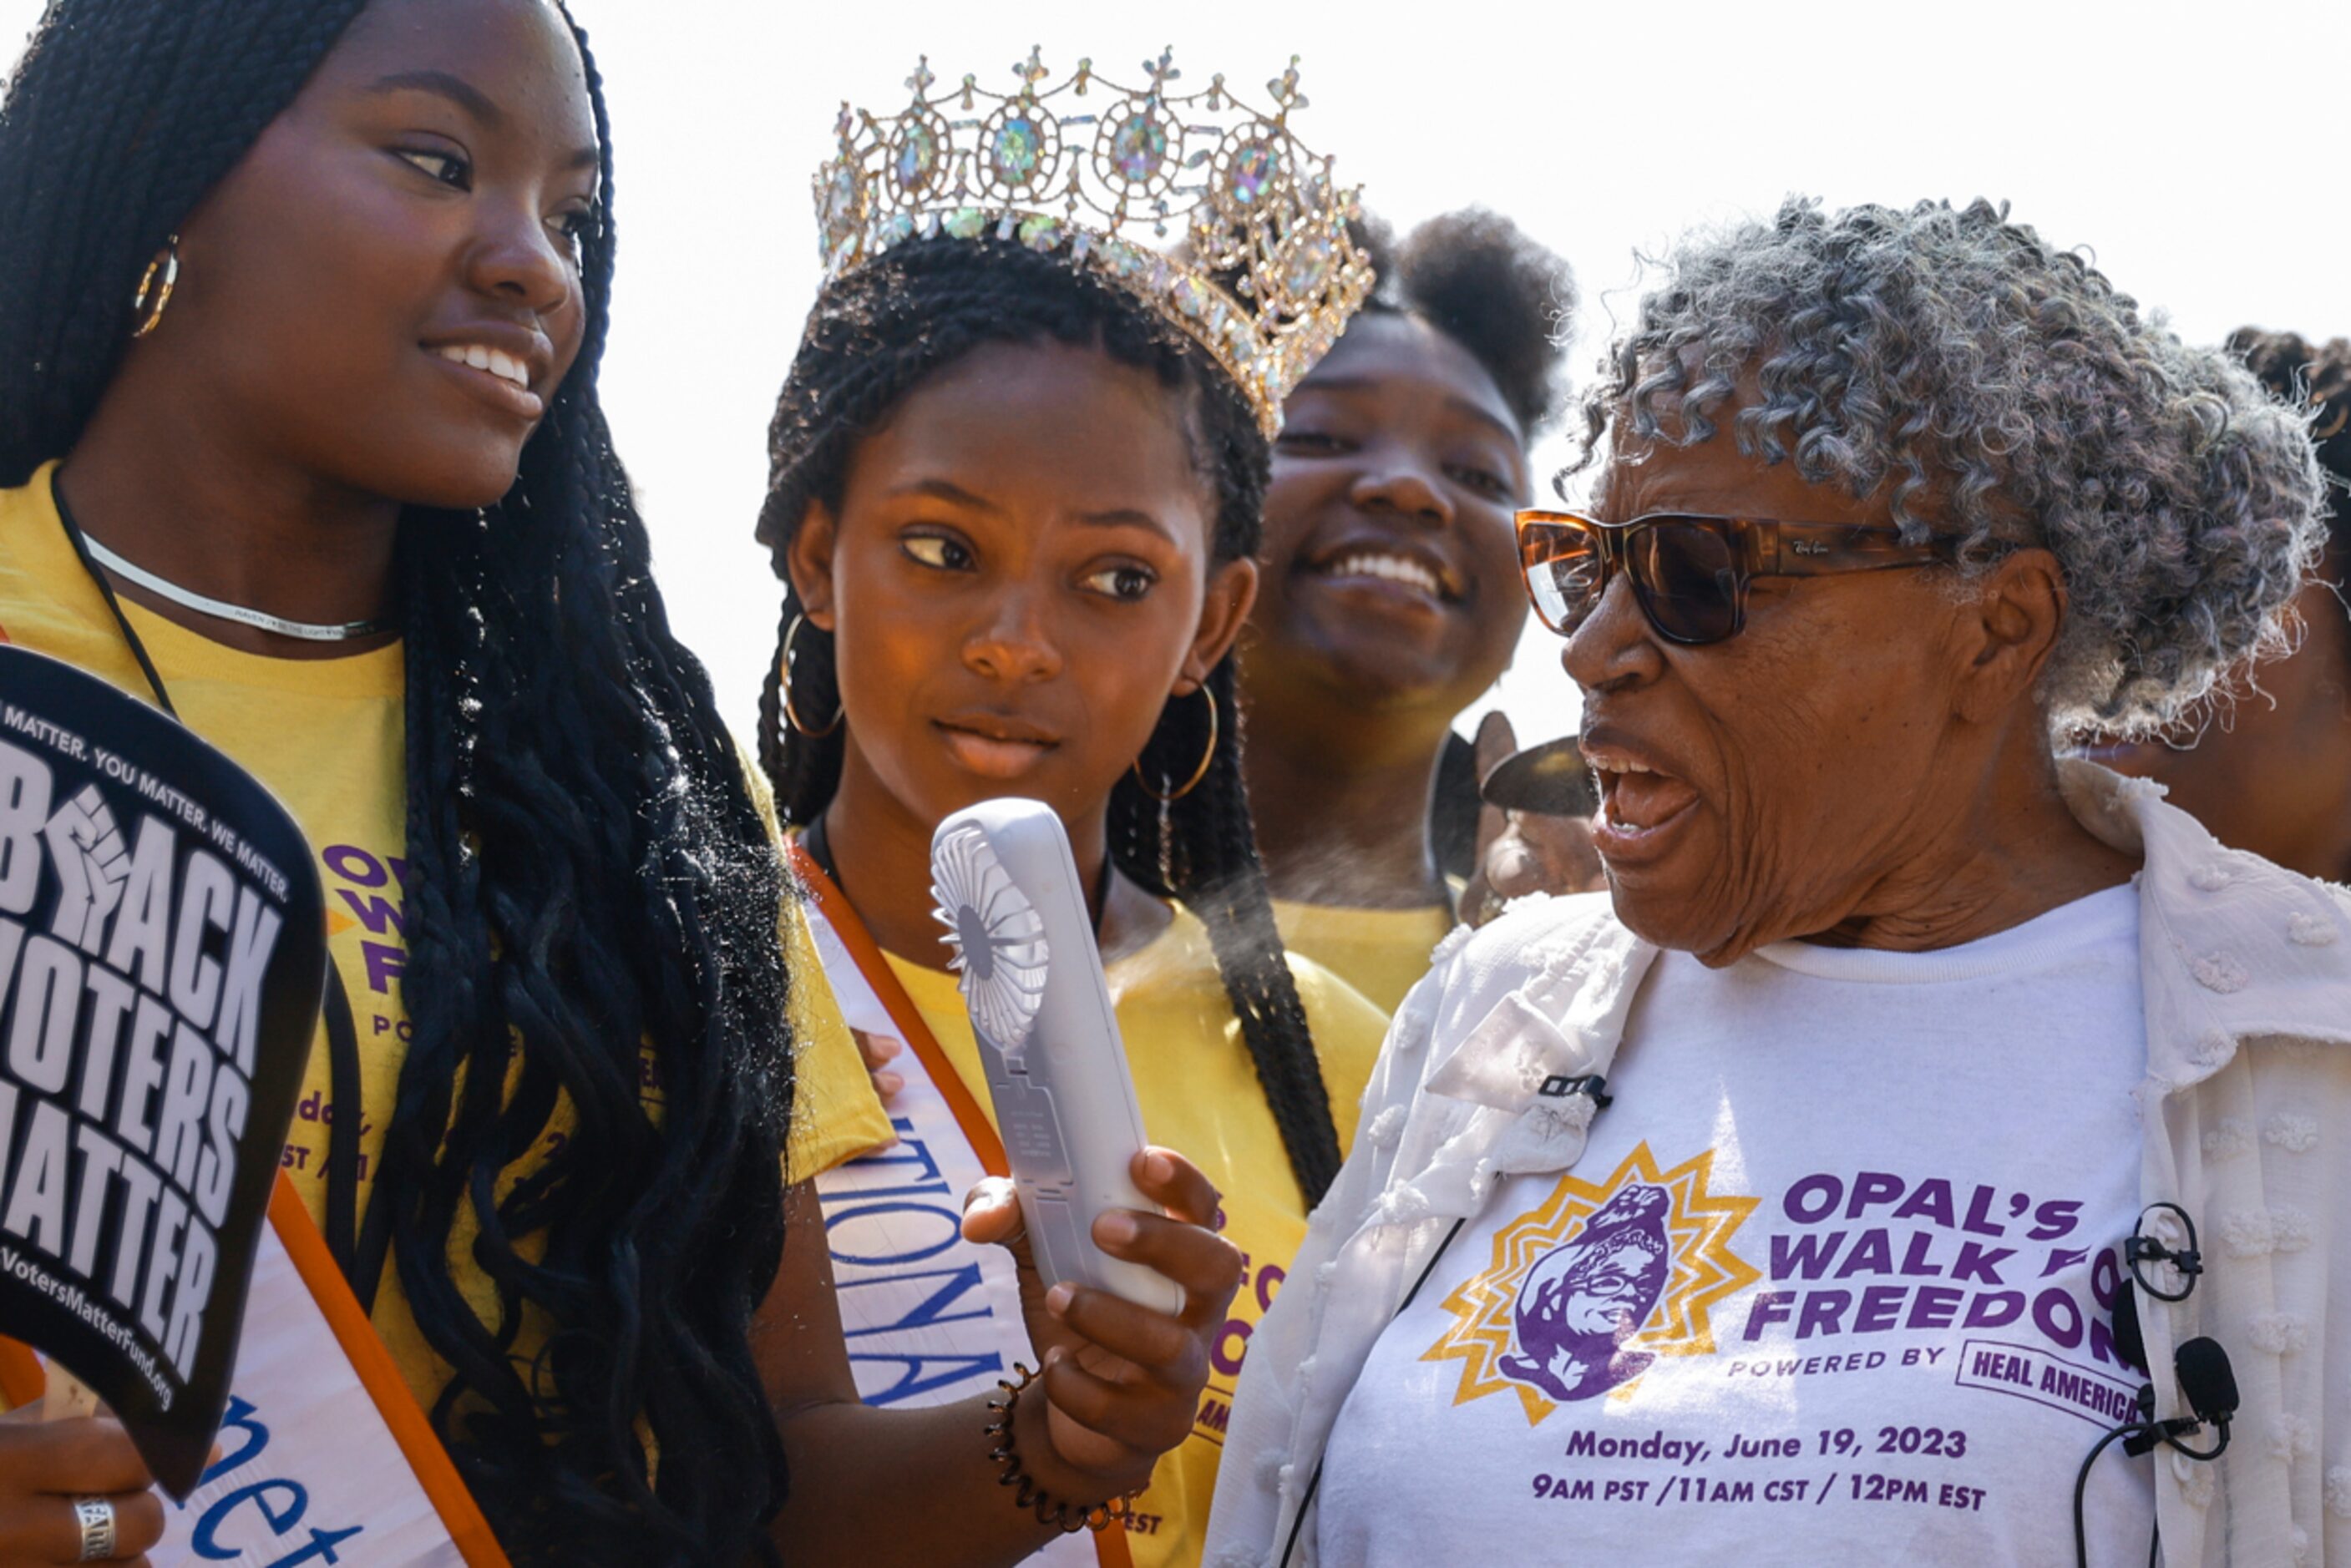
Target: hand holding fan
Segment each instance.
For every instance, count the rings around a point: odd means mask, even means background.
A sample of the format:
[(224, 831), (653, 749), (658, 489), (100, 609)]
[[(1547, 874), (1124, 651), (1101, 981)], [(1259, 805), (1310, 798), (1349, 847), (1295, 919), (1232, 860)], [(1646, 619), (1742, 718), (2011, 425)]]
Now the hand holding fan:
[(933, 888), (950, 944), (1038, 1270), (1048, 1286), (1064, 1280), (1102, 1289), (1137, 1304), (1175, 1314), (1183, 1309), (1181, 1287), (1148, 1268), (1108, 1257), (1090, 1236), (1095, 1216), (1113, 1208), (1160, 1212), (1136, 1190), (1128, 1170), (1145, 1137), (1074, 862), (1059, 817), (1040, 802), (1008, 798), (986, 802), (949, 816), (934, 834)]

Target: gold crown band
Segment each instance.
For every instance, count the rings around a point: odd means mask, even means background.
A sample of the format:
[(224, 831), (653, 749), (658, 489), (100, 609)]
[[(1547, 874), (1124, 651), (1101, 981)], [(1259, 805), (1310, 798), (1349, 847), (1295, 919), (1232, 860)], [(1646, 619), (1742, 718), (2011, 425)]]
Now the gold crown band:
[[(1305, 107), (1295, 65), (1267, 87), (1276, 108), (1269, 115), (1236, 99), (1219, 74), (1201, 92), (1181, 94), (1170, 54), (1144, 65), (1149, 85), (1124, 88), (1100, 78), (1085, 59), (1071, 79), (1048, 88), (1039, 50), (1032, 50), (1011, 93), (987, 93), (971, 75), (935, 98), (926, 58), (907, 79), (912, 104), (890, 119), (843, 106), (837, 126), (838, 151), (814, 177), (822, 261), (835, 278), (914, 238), (1017, 241), (1119, 284), (1202, 346), (1248, 396), (1269, 439), (1279, 431), (1285, 398), (1335, 341), (1374, 286), (1372, 268), (1349, 233), (1357, 194), (1333, 181), (1331, 160), (1308, 153), (1289, 128), (1291, 111)], [(1182, 232), (1180, 253), (1162, 250), (1173, 229)]]

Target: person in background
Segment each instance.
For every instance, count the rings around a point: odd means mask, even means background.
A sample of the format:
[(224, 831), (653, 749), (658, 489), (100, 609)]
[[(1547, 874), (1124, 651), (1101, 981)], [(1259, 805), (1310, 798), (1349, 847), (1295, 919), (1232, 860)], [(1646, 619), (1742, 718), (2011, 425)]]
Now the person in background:
[(1597, 803), (1596, 784), (1573, 736), (1562, 736), (1514, 752), (1515, 737), (1505, 715), (1497, 711), (1482, 720), (1475, 742), (1480, 781), (1472, 872), (1458, 901), (1463, 923), (1480, 927), (1502, 913), (1511, 900), (1532, 894), (1560, 895), (1604, 889), (1606, 878), (1593, 846), (1592, 816)]
[[(1018, 1454), (1048, 1497), (1082, 1511), (1134, 1491), (1118, 1528), (1069, 1543), (1082, 1561), (1196, 1563), (1229, 1396), (1251, 1333), (1343, 1153), (1385, 1016), (1313, 963), (1284, 955), (1251, 830), (1231, 652), (1255, 588), (1269, 425), (1293, 363), (1259, 331), (1250, 299), (1313, 337), (1338, 334), (1361, 291), (1343, 244), (1313, 288), (1282, 293), (1311, 266), (1261, 272), (1243, 296), (1146, 251), (1153, 227), (1039, 217), (1156, 200), (1157, 113), (1182, 112), (1187, 138), (1217, 109), (1207, 91), (1076, 124), (1051, 116), (1121, 97), (1097, 76), (1084, 102), (1033, 61), (1018, 87), (978, 109), (951, 87), (935, 100), (963, 129), (934, 142), (926, 103), (893, 118), (845, 116), (841, 154), (818, 175), (830, 271), (778, 405), (759, 535), (783, 584), (777, 657), (763, 693), (760, 752), (819, 912), (827, 972), (845, 1018), (889, 1064), (901, 1147), (831, 1172), (820, 1185), (859, 1392), (903, 1430), (977, 1432), (969, 1412), (1027, 1340), (1122, 1326), (1152, 1353), (1120, 1381), (1163, 1396), (1110, 1462), (1071, 1441), (1066, 1422), (1019, 1436)], [(1011, 955), (951, 973), (931, 866), (934, 832), (953, 812), (1005, 794), (1048, 803), (1063, 823), (1094, 927), (1145, 1132), (1158, 1147), (1191, 1153), (1222, 1200), (1180, 1211), (1216, 1226), (1180, 1320), (1083, 1290), (1037, 1313), (991, 1248), (961, 1245), (921, 1208), (1006, 1165), (965, 995), (1018, 984), (1029, 960)], [(1228, 186), (1308, 157), (1283, 130), (1235, 107), (1226, 144), (1261, 151), (1218, 166), (1210, 202), (1247, 189), (1299, 240), (1344, 235), (1343, 215), (1301, 197), (1300, 185)], [(926, 160), (1029, 182), (1021, 219), (977, 209), (926, 182)], [(1042, 1390), (1082, 1421), (1105, 1395), (1071, 1355), (1048, 1367)], [(798, 1478), (855, 1476), (883, 1460), (816, 1449), (794, 1454)], [(966, 1531), (1036, 1525), (1006, 1491), (991, 1513), (936, 1521)], [(873, 1521), (845, 1513), (829, 1541), (869, 1542)], [(1049, 123), (1061, 161), (1021, 162)]]
[(2220, 840), (2301, 873), (2337, 883), (2351, 882), (2351, 613), (2343, 588), (2351, 567), (2351, 338), (2314, 345), (2296, 335), (2246, 327), (2228, 343), (2278, 398), (2312, 410), (2313, 435), (2329, 477), (2327, 547), (2319, 567), (2294, 602), (2302, 640), (2292, 657), (2262, 665), (2232, 681), (2225, 703), (2199, 713), (2189, 722), (2141, 740), (2094, 742), (2088, 754), (2121, 771), (2153, 778), (2168, 786), (2172, 802), (2193, 814)]
[[(552, 0), (56, 0), (8, 88), (0, 145), (0, 634), (165, 705), (279, 794), (310, 837), (336, 924), (329, 948), (358, 1029), (348, 1078), (321, 1032), (284, 1168), (314, 1223), (363, 1243), (337, 1256), (399, 1373), (462, 1479), (513, 1559), (569, 1564), (741, 1562), (761, 1539), (787, 1481), (752, 1324), (785, 1251), (824, 1257), (810, 1231), (786, 1239), (784, 1137), (795, 1182), (889, 1135), (850, 1044), (788, 980), (778, 921), (789, 906), (771, 814), (726, 730), (703, 668), (674, 639), (598, 396), (613, 263), (611, 154), (598, 77), (584, 42)], [(75, 1498), (106, 1501), (118, 1560), (142, 1560), (167, 1517), (119, 1423), (23, 1421), (0, 1428), (0, 1563), (99, 1556)], [(350, 1188), (329, 1172), (328, 1125), (359, 1131)], [(299, 1504), (259, 1508), (290, 1531)]]
[(2323, 540), (2323, 495), (2304, 410), (2277, 402), (2233, 357), (2185, 345), (2085, 262), (1985, 202), (1829, 210), (1792, 199), (1771, 218), (1692, 234), (1668, 258), (1592, 389), (1588, 459), (1606, 459), (1589, 507), (1520, 514), (1527, 583), (1583, 696), (1581, 751), (1598, 775), (1608, 893), (1531, 902), (1453, 945), (1402, 1006), (1364, 1109), (1365, 1130), (1256, 1338), (1230, 1427), (1209, 1547), (1214, 1563), (1397, 1565), (1508, 1561), (2098, 1563), (2167, 1563), (2341, 1564), (2351, 1552), (2351, 896), (2220, 844), (2152, 786), (2056, 752), (2078, 722), (2126, 731), (2166, 724), (2247, 659), (2274, 652)]
[(1364, 225), (1379, 285), (1332, 353), (1290, 393), (1266, 493), (1262, 583), (1243, 644), (1243, 708), (1249, 722), (1248, 782), (1283, 938), (1389, 1011), (1426, 969), (1430, 950), (1454, 923), (1456, 877), (1467, 875), (1478, 783), (1452, 724), (1506, 670), (1526, 621), (1510, 515), (1530, 494), (1529, 447), (1558, 413), (1561, 362), (1576, 296), (1568, 266), (1497, 213), (1469, 209), (1428, 221), (1398, 246), (1378, 223)]

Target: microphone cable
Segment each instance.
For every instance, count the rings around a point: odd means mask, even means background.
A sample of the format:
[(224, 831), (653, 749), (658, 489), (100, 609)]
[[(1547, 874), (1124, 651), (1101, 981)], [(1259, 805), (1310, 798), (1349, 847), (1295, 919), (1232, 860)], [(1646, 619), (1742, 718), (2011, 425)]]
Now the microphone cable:
[[(2148, 1429), (2150, 1423), (2132, 1422), (2106, 1432), (2090, 1451), (2079, 1469), (2073, 1496), (2073, 1520), (2076, 1568), (2088, 1568), (2085, 1515), (2086, 1485), (2095, 1460), (2116, 1440)], [(2157, 1536), (2150, 1543), (2149, 1563), (2151, 1568), (2157, 1560), (2159, 1539), (2159, 1522)]]

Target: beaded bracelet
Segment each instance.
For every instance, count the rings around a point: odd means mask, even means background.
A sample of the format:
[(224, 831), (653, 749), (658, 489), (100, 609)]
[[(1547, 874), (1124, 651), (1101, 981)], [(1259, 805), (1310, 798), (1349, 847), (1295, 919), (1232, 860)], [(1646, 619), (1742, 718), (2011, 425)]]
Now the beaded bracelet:
[(1019, 1383), (999, 1379), (998, 1386), (1003, 1397), (988, 1399), (987, 1407), (994, 1417), (983, 1431), (997, 1441), (987, 1457), (1002, 1467), (997, 1480), (999, 1486), (1017, 1487), (1016, 1506), (1032, 1510), (1038, 1521), (1071, 1533), (1085, 1529), (1099, 1532), (1115, 1521), (1124, 1521), (1140, 1491), (1129, 1492), (1089, 1507), (1055, 1501), (1039, 1488), (1024, 1469), (1015, 1447), (1014, 1413), (1021, 1392), (1037, 1380), (1038, 1374), (1020, 1362), (1013, 1364)]

